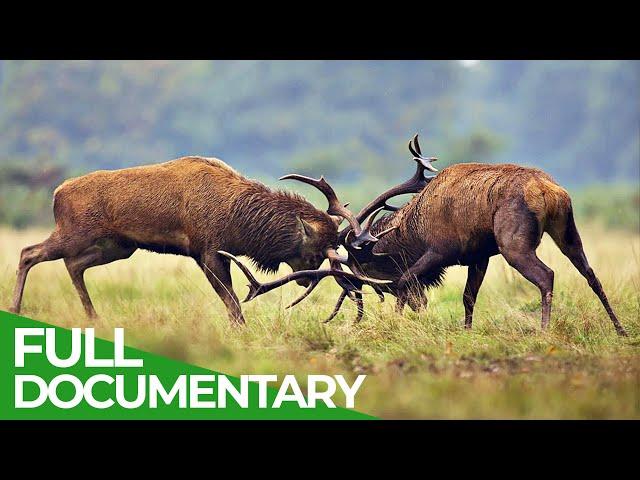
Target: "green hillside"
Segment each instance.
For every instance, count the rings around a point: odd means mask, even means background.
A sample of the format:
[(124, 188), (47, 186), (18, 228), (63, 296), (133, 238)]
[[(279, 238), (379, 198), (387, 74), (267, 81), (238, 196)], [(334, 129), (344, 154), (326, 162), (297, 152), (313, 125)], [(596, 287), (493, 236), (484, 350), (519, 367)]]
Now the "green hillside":
[[(271, 182), (288, 171), (327, 176), (332, 182), (377, 189), (411, 173), (412, 166), (405, 144), (413, 133), (420, 132), (424, 153), (440, 157), (438, 168), (457, 161), (506, 162), (540, 166), (569, 188), (606, 183), (625, 183), (637, 192), (640, 166), (640, 61), (479, 61), (0, 61), (0, 222), (22, 225), (49, 219), (48, 204), (52, 188), (64, 177), (97, 169), (159, 162), (189, 154), (216, 156), (249, 175)], [(356, 198), (363, 189), (352, 189)]]

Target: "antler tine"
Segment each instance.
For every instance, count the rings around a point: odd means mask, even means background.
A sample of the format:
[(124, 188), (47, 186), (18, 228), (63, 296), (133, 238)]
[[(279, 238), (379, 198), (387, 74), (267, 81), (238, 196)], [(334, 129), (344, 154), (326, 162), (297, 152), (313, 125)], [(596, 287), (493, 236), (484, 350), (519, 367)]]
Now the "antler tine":
[[(354, 291), (354, 298), (351, 299), (356, 303), (357, 311), (357, 315), (355, 321), (357, 324), (362, 320), (364, 313), (364, 304), (363, 299), (362, 292), (358, 291)], [(332, 313), (323, 323), (327, 323), (331, 321), (339, 312), (341, 308), (346, 297), (349, 296), (350, 291), (345, 289), (341, 293), (336, 304)], [(383, 302), (384, 297), (381, 291), (379, 292), (376, 287), (376, 291), (382, 299)]]
[(387, 211), (393, 212), (398, 210), (401, 208), (391, 205), (389, 205), (385, 202), (382, 208)]
[(341, 264), (348, 264), (349, 260), (348, 256), (342, 255), (338, 253), (335, 249), (331, 248), (326, 250), (326, 257), (330, 260), (330, 265), (334, 268)]
[[(376, 234), (375, 236), (371, 234), (370, 230), (374, 222), (376, 217), (381, 211), (385, 209), (385, 206), (380, 207), (371, 214), (365, 222), (361, 235), (353, 241), (349, 242), (349, 247), (358, 250), (364, 248), (362, 245), (373, 248), (374, 243), (378, 241), (383, 237), (398, 227), (396, 226), (388, 228), (383, 231)], [(348, 238), (352, 231), (348, 231), (345, 237), (345, 242), (347, 242)], [(374, 238), (375, 242), (371, 242), (370, 238)]]
[[(330, 261), (330, 265), (332, 269), (343, 271), (342, 265), (350, 265), (349, 256), (339, 255), (335, 249), (328, 249), (326, 254)], [(362, 287), (363, 283), (359, 283), (358, 286), (354, 285), (353, 280), (342, 278), (335, 278), (336, 282), (347, 294), (351, 298), (352, 292), (360, 292), (362, 291), (357, 289)], [(363, 277), (367, 276), (359, 272), (353, 272), (358, 276)]]
[[(380, 238), (379, 236), (375, 236), (371, 234), (370, 230), (375, 218), (384, 208), (383, 206), (374, 211), (365, 222), (359, 235), (355, 235), (356, 238), (352, 241), (351, 241), (349, 246), (356, 249), (360, 249), (363, 244), (372, 244), (378, 241)], [(350, 230), (345, 238), (345, 240), (352, 231)]]
[(414, 160), (418, 163), (419, 167), (422, 166), (423, 168), (433, 172), (437, 172), (437, 169), (431, 165), (431, 162), (437, 161), (437, 157), (425, 157), (421, 154), (421, 150), (419, 145), (418, 136), (417, 132), (409, 143), (409, 149), (411, 153), (414, 157)]
[[(385, 256), (389, 254), (383, 253), (374, 254), (372, 251), (375, 244), (371, 242), (358, 242), (357, 240), (353, 242), (349, 242), (349, 249), (354, 248), (361, 251), (361, 253), (376, 256)], [(370, 233), (370, 230), (373, 225), (378, 214), (385, 209), (385, 205), (375, 210), (367, 219), (364, 224), (363, 233)], [(376, 234), (375, 237), (379, 240), (392, 231), (398, 228), (398, 226), (393, 226)], [(351, 232), (350, 230), (344, 240), (347, 241)], [(359, 245), (365, 243), (362, 247)]]
[(231, 260), (238, 266), (250, 283), (248, 286), (250, 290), (248, 294), (243, 303), (255, 298), (255, 296), (259, 295), (259, 291), (262, 285), (253, 275), (249, 269), (235, 256), (225, 251), (219, 250), (218, 253)]
[[(348, 265), (354, 273), (354, 263), (357, 262), (366, 263), (373, 260), (377, 257), (383, 257), (391, 255), (387, 252), (382, 252), (374, 253), (373, 250), (375, 243), (367, 243), (359, 248), (350, 248), (349, 252), (350, 254), (350, 261)], [(391, 227), (383, 231), (378, 237), (378, 239), (394, 230), (399, 227)], [(359, 274), (362, 273), (358, 271)]]
[(372, 286), (372, 287), (377, 295), (378, 295), (380, 302), (383, 303), (385, 298), (384, 295), (384, 293), (380, 287), (376, 286)]
[(419, 155), (423, 155), (421, 153), (421, 149), (419, 143), (418, 137), (418, 133), (416, 133), (413, 138), (413, 144), (415, 149)]
[[(380, 232), (376, 235), (378, 239), (379, 239), (400, 227), (396, 226), (392, 226)], [(378, 255), (388, 255), (386, 254), (375, 254)]]
[[(350, 256), (349, 268), (355, 273), (361, 276), (365, 275), (364, 274), (359, 265), (358, 261), (354, 258)], [(384, 293), (379, 285), (370, 285), (378, 296), (380, 300), (380, 302), (384, 302)], [(381, 254), (373, 254), (382, 256), (389, 255), (386, 253)]]
[[(372, 245), (376, 242), (382, 238), (378, 235), (371, 235), (371, 227), (376, 218), (381, 211), (384, 210), (384, 206), (383, 206), (374, 211), (365, 222), (360, 235), (356, 235), (356, 238), (350, 243), (350, 247), (357, 249), (363, 248), (360, 245), (367, 244)], [(389, 233), (385, 231), (383, 235)], [(348, 235), (351, 231), (346, 234)]]
[[(361, 292), (360, 288), (361, 288), (364, 283), (356, 280), (354, 285), (354, 280), (346, 278), (336, 278), (336, 283), (342, 287), (344, 291), (346, 291), (350, 299), (352, 292)], [(343, 272), (342, 264), (349, 264), (348, 256), (346, 258), (346, 262), (341, 260), (346, 257), (341, 257), (339, 260), (335, 259), (331, 260), (331, 264), (332, 268)], [(365, 277), (365, 275), (361, 275), (357, 272), (353, 272), (356, 276)]]
[[(381, 303), (384, 302), (384, 293), (380, 286), (371, 284), (373, 285), (370, 285), (378, 296)], [(358, 264), (357, 261), (354, 261), (349, 264), (349, 268), (355, 273), (362, 275), (363, 273)], [(382, 254), (385, 255), (387, 254)]]
[(431, 162), (438, 161), (437, 157), (415, 157), (414, 155), (414, 159), (418, 164), (418, 169), (422, 169), (423, 172), (425, 168), (426, 169), (432, 172), (436, 172), (439, 170), (437, 169), (431, 165)]
[[(342, 270), (342, 264), (348, 264), (348, 257), (340, 255), (333, 249), (329, 249), (326, 256), (329, 258), (332, 268)], [(355, 294), (357, 299), (357, 295), (362, 295), (362, 291), (355, 287), (350, 279), (342, 278), (338, 277), (334, 280), (342, 287), (344, 292), (351, 298), (351, 293)], [(290, 308), (296, 305), (306, 298), (315, 288), (319, 283), (319, 281), (313, 281), (302, 295), (292, 302), (285, 308)], [(353, 272), (363, 278), (366, 276), (359, 272)]]
[[(329, 318), (323, 322), (327, 323), (333, 319), (338, 313), (344, 301), (347, 296), (355, 302), (357, 306), (358, 312), (356, 319), (356, 323), (361, 320), (364, 313), (364, 305), (362, 296), (363, 292), (355, 289), (351, 290), (345, 286), (344, 287), (340, 281), (338, 283), (343, 286), (343, 290), (340, 295), (332, 313)], [(351, 256), (348, 265), (354, 273), (360, 276), (364, 276), (357, 263)], [(381, 302), (384, 302), (384, 293), (380, 286), (376, 284), (370, 284), (370, 285), (378, 296)]]
[(328, 201), (329, 205), (327, 213), (331, 215), (337, 215), (346, 219), (349, 223), (351, 228), (355, 231), (358, 236), (361, 232), (361, 228), (359, 223), (353, 213), (345, 207), (349, 204), (344, 205), (339, 201), (335, 192), (331, 186), (326, 181), (323, 176), (317, 179), (297, 174), (289, 174), (280, 178), (279, 180), (293, 179), (314, 186), (324, 194)]
[(319, 283), (319, 281), (313, 281), (309, 286), (303, 294), (285, 307), (285, 309), (288, 309), (296, 305), (306, 298), (316, 287)]
[(413, 156), (417, 157), (421, 157), (421, 152), (420, 147), (418, 141), (418, 134), (416, 133), (413, 138), (409, 141), (408, 146), (408, 148)]
[(340, 295), (332, 313), (327, 319), (322, 322), (326, 324), (331, 321), (338, 313), (347, 295), (347, 290), (343, 290)]
[(363, 229), (369, 231), (377, 215), (383, 210), (384, 210), (384, 206), (377, 208), (373, 213), (372, 211), (372, 213), (365, 222)]

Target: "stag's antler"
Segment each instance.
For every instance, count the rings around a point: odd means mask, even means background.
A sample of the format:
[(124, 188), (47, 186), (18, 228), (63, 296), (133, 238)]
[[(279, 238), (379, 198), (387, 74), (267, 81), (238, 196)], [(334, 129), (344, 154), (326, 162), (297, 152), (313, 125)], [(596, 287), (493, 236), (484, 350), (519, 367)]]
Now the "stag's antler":
[[(386, 253), (374, 254), (372, 250), (376, 243), (372, 242), (366, 242), (361, 246), (355, 242), (349, 242), (348, 240), (353, 231), (349, 230), (347, 233), (345, 240), (349, 247), (349, 252), (353, 249), (359, 250), (363, 253), (366, 251), (371, 251), (371, 254), (377, 256), (386, 256)], [(370, 231), (378, 214), (384, 209), (384, 207), (380, 207), (374, 211), (365, 222), (363, 226), (362, 231), (371, 236), (373, 236)], [(397, 226), (393, 226), (382, 231), (375, 236), (378, 240), (398, 227)]]
[[(343, 303), (345, 297), (347, 296), (356, 303), (357, 309), (356, 323), (362, 319), (364, 312), (364, 304), (362, 294), (361, 292), (354, 292), (352, 297), (349, 291), (343, 290), (335, 306), (332, 315), (324, 322), (326, 323), (333, 319), (339, 311)], [(380, 286), (381, 285), (371, 284), (371, 286), (379, 298), (380, 302), (384, 302), (384, 293)], [(350, 269), (357, 275), (363, 275), (357, 263), (350, 260), (348, 263)]]
[[(328, 323), (338, 314), (346, 296), (356, 303), (357, 309), (357, 316), (355, 321), (358, 322), (362, 319), (364, 313), (363, 292), (360, 290), (353, 290), (349, 288), (349, 285), (345, 284), (345, 280), (336, 277), (336, 281), (343, 289), (331, 315), (323, 323)], [(342, 265), (348, 265), (353, 273), (358, 276), (363, 278), (367, 278), (354, 261), (352, 255), (344, 256), (338, 255), (336, 251), (334, 256), (328, 255), (333, 269), (342, 270)], [(378, 284), (374, 283), (369, 284), (378, 295), (381, 302), (384, 302), (384, 295), (382, 290)], [(371, 221), (365, 225), (365, 229), (370, 228)], [(376, 245), (372, 241), (365, 245)]]
[(356, 248), (363, 243), (368, 242), (375, 242), (379, 239), (371, 235), (369, 231), (363, 231), (357, 218), (351, 211), (346, 208), (348, 203), (343, 205), (338, 199), (336, 194), (332, 187), (327, 183), (323, 176), (318, 179), (296, 174), (289, 174), (280, 178), (280, 180), (289, 179), (297, 180), (315, 187), (323, 193), (329, 202), (327, 213), (331, 215), (337, 215), (347, 220), (349, 224), (349, 231), (353, 230), (355, 238), (352, 243)]
[[(398, 195), (421, 192), (433, 177), (425, 177), (424, 172), (428, 170), (434, 172), (438, 171), (430, 163), (437, 161), (437, 157), (426, 157), (422, 155), (417, 133), (409, 142), (408, 146), (409, 150), (417, 164), (416, 172), (410, 179), (386, 191), (377, 197), (361, 210), (356, 216), (357, 223), (367, 219), (363, 226), (361, 235), (362, 241), (349, 241), (353, 234), (351, 225), (340, 231), (338, 238), (340, 243), (346, 247), (349, 254), (346, 263), (351, 271), (359, 275), (364, 275), (359, 265), (376, 259), (374, 258), (390, 255), (386, 253), (374, 253), (373, 249), (376, 244), (366, 240), (367, 236), (373, 236), (370, 231), (377, 215), (381, 210), (394, 211), (399, 209), (387, 204), (388, 200)], [(361, 320), (363, 313), (363, 303), (362, 296), (358, 295), (354, 300), (358, 307), (358, 314), (356, 321)], [(340, 296), (333, 313), (329, 320), (337, 314), (348, 293), (345, 289)], [(398, 227), (392, 226), (375, 235), (378, 240)], [(382, 301), (384, 301), (383, 291), (379, 285), (371, 285)]]
[[(399, 208), (391, 206), (386, 203), (389, 199), (402, 194), (417, 193), (424, 189), (428, 183), (433, 177), (425, 177), (424, 172), (427, 170), (434, 172), (438, 171), (430, 164), (438, 159), (435, 157), (426, 157), (422, 156), (417, 134), (412, 138), (409, 142), (409, 149), (414, 159), (417, 163), (417, 168), (415, 174), (408, 180), (382, 193), (363, 208), (356, 216), (356, 221), (361, 222), (368, 217), (378, 209), (381, 208), (388, 211), (394, 211)], [(340, 243), (344, 243), (352, 227), (346, 226), (339, 234), (339, 239)]]
[[(332, 268), (341, 270), (343, 264), (349, 266), (350, 270), (357, 276), (366, 278), (366, 276), (359, 267), (360, 262), (365, 261), (372, 257), (376, 257), (387, 256), (387, 253), (373, 253), (374, 242), (367, 242), (361, 247), (354, 247), (349, 243), (348, 256), (341, 256), (336, 254), (333, 258), (329, 257), (332, 263)], [(357, 311), (356, 322), (360, 321), (364, 314), (364, 304), (361, 290), (350, 290), (347, 285), (343, 285), (344, 280), (336, 277), (336, 281), (344, 288), (340, 295), (331, 315), (324, 323), (331, 321), (339, 312), (344, 301), (347, 296), (356, 303)], [(373, 212), (372, 214), (363, 225), (363, 231), (370, 233), (370, 229), (373, 224), (378, 213), (383, 210), (382, 207)], [(378, 296), (381, 302), (384, 302), (384, 293), (379, 284), (371, 283), (370, 285)], [(377, 236), (378, 240), (398, 227), (391, 227), (381, 232)], [(299, 302), (302, 299), (298, 299), (294, 304)], [(306, 297), (306, 291), (302, 298)], [(355, 255), (357, 251), (357, 258)]]
[[(230, 253), (223, 251), (218, 251), (218, 253), (232, 260), (241, 270), (250, 282), (249, 287), (249, 293), (243, 302), (249, 301), (260, 295), (261, 295), (292, 281), (304, 278), (310, 279), (311, 283), (305, 292), (298, 298), (291, 303), (287, 308), (298, 304), (312, 292), (323, 278), (333, 276), (343, 289), (342, 296), (349, 296), (357, 301), (361, 297), (363, 285), (367, 284), (372, 286), (377, 285), (391, 283), (391, 281), (383, 280), (379, 280), (347, 272), (342, 270), (339, 263), (338, 257), (334, 257), (331, 269), (306, 270), (297, 271), (271, 282), (263, 283), (259, 282), (245, 265), (240, 260)], [(333, 256), (331, 252), (326, 252), (329, 259)], [(335, 312), (329, 319), (333, 318), (337, 312)]]
[[(437, 172), (431, 163), (438, 159), (434, 157), (426, 157), (422, 155), (417, 133), (409, 142), (409, 149), (417, 166), (416, 173), (408, 180), (384, 192), (362, 209), (358, 214), (354, 215), (346, 208), (348, 204), (342, 205), (339, 201), (335, 192), (323, 177), (316, 179), (295, 174), (286, 175), (281, 179), (294, 179), (315, 186), (325, 195), (329, 203), (328, 214), (340, 216), (348, 221), (349, 225), (339, 232), (338, 237), (339, 242), (344, 245), (349, 253), (347, 257), (339, 256), (335, 250), (327, 254), (331, 264), (331, 270), (321, 272), (335, 272), (334, 278), (343, 289), (331, 315), (325, 322), (329, 321), (337, 315), (344, 301), (347, 296), (356, 303), (358, 311), (356, 321), (360, 321), (364, 313), (361, 287), (365, 284), (369, 284), (384, 302), (384, 294), (380, 285), (393, 282), (370, 279), (365, 276), (360, 268), (360, 263), (368, 261), (374, 258), (388, 255), (388, 253), (374, 253), (375, 242), (398, 227), (394, 226), (382, 231), (375, 236), (370, 233), (377, 216), (382, 210), (393, 211), (398, 209), (385, 203), (390, 199), (398, 195), (421, 192), (433, 177), (424, 177), (425, 170)], [(315, 277), (303, 295), (292, 302), (287, 308), (291, 307), (299, 303), (313, 291), (321, 279), (330, 274), (326, 273), (321, 277)], [(285, 277), (284, 282), (275, 281), (270, 289), (274, 288), (294, 279)], [(354, 274), (348, 274), (341, 269), (343, 264), (348, 266)], [(256, 291), (263, 286), (256, 282)], [(250, 280), (246, 268), (241, 267)], [(287, 277), (291, 277), (304, 272), (297, 272)], [(301, 275), (297, 279), (309, 275)], [(359, 224), (366, 219), (365, 224)], [(259, 292), (255, 296), (265, 292)]]
[(432, 172), (437, 172), (437, 169), (431, 165), (431, 162), (437, 161), (437, 157), (425, 157), (422, 155), (418, 139), (418, 135), (417, 132), (407, 146), (414, 157), (413, 159), (421, 165), (426, 169)]

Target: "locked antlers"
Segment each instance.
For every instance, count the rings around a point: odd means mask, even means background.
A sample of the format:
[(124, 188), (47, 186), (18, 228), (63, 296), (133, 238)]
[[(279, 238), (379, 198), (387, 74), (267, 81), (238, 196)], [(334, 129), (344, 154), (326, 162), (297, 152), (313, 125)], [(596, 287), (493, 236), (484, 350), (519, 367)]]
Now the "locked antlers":
[(315, 179), (301, 175), (295, 174), (289, 174), (280, 178), (280, 180), (289, 179), (297, 180), (301, 182), (306, 183), (315, 187), (323, 193), (329, 202), (329, 206), (326, 212), (330, 215), (337, 215), (347, 220), (349, 224), (348, 230), (354, 232), (353, 244), (356, 247), (365, 242), (374, 242), (378, 240), (367, 231), (363, 231), (359, 222), (355, 216), (347, 207), (348, 203), (343, 205), (338, 199), (336, 194), (332, 187), (327, 183), (322, 175), (319, 179)]
[(343, 271), (339, 265), (339, 257), (334, 256), (335, 250), (329, 249), (326, 256), (332, 260), (332, 264), (330, 269), (307, 270), (296, 271), (281, 278), (270, 282), (262, 283), (257, 280), (248, 268), (235, 256), (225, 251), (218, 251), (218, 253), (233, 261), (240, 269), (249, 281), (249, 293), (243, 302), (249, 301), (261, 295), (295, 280), (305, 278), (311, 281), (310, 285), (304, 293), (290, 304), (287, 308), (297, 305), (313, 291), (322, 279), (331, 276), (335, 278), (343, 289), (343, 296), (349, 295), (350, 297), (362, 293), (361, 289), (365, 284), (372, 285), (380, 285), (390, 283), (392, 281), (383, 280), (379, 280)]
[[(223, 251), (217, 252), (235, 262), (249, 281), (249, 292), (244, 302), (252, 300), (256, 297), (292, 281), (304, 278), (309, 279), (310, 283), (305, 292), (285, 308), (293, 307), (305, 299), (317, 286), (323, 278), (332, 276), (343, 289), (332, 313), (325, 323), (335, 318), (347, 296), (357, 304), (357, 322), (362, 318), (364, 311), (362, 286), (369, 284), (383, 301), (383, 286), (394, 282), (387, 280), (380, 280), (367, 277), (359, 265), (388, 253), (374, 253), (373, 248), (378, 240), (398, 227), (393, 226), (382, 231), (375, 236), (370, 233), (378, 214), (383, 210), (394, 211), (398, 209), (385, 203), (390, 199), (401, 194), (417, 193), (423, 190), (433, 177), (425, 177), (424, 171), (438, 172), (431, 164), (438, 158), (422, 156), (417, 133), (409, 142), (408, 148), (417, 164), (416, 172), (410, 179), (382, 193), (355, 215), (347, 208), (348, 204), (342, 204), (333, 189), (322, 176), (318, 179), (296, 174), (284, 175), (280, 180), (293, 179), (313, 186), (324, 194), (329, 204), (327, 211), (329, 215), (336, 216), (346, 219), (349, 225), (338, 233), (338, 241), (347, 248), (349, 254), (345, 256), (339, 255), (334, 248), (327, 249), (324, 254), (330, 261), (330, 269), (307, 270), (297, 271), (271, 282), (262, 283), (257, 280), (246, 266), (230, 253)], [(347, 265), (353, 273), (345, 272), (341, 265)]]

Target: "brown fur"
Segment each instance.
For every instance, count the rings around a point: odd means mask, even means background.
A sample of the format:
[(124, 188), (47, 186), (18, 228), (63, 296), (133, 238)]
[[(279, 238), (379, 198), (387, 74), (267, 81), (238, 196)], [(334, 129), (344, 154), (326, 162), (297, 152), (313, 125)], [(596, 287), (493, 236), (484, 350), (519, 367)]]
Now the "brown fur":
[(244, 322), (236, 297), (232, 290), (228, 260), (217, 254), (218, 249), (237, 255), (247, 255), (263, 270), (274, 272), (281, 262), (287, 262), (296, 270), (319, 267), (323, 259), (322, 252), (336, 244), (337, 227), (329, 215), (318, 210), (300, 196), (270, 189), (261, 183), (247, 179), (217, 158), (186, 157), (164, 163), (112, 171), (99, 171), (64, 182), (54, 193), (55, 230), (44, 243), (23, 249), (12, 310), (19, 311), (27, 271), (38, 262), (63, 258), (87, 312), (92, 317), (95, 313), (84, 284), (83, 273), (87, 268), (128, 257), (138, 248), (193, 257), (200, 265), (225, 304), (233, 321)]
[(601, 285), (588, 263), (574, 222), (571, 201), (568, 193), (543, 171), (509, 164), (495, 165), (469, 163), (453, 165), (443, 170), (418, 194), (404, 207), (376, 222), (372, 230), (374, 234), (393, 226), (399, 227), (381, 239), (373, 250), (378, 253), (390, 253), (390, 257), (378, 257), (360, 265), (367, 274), (379, 278), (391, 279), (395, 282), (388, 290), (398, 296), (398, 310), (408, 301), (417, 308), (425, 306), (424, 286), (438, 285), (447, 266), (459, 264), (469, 266), (469, 277), (463, 298), (466, 312), (465, 325), (470, 328), (475, 299), (486, 270), (489, 257), (501, 253), (510, 264), (540, 289), (542, 296), (542, 326), (546, 327), (550, 314), (554, 272), (537, 258), (535, 253), (544, 232), (548, 233), (566, 256), (571, 260), (601, 300), (619, 334), (625, 334), (608, 302)]

